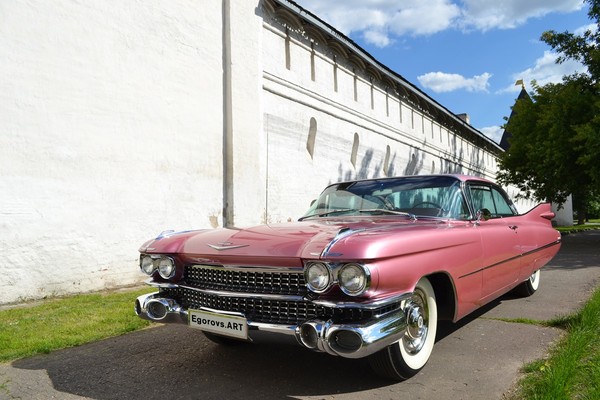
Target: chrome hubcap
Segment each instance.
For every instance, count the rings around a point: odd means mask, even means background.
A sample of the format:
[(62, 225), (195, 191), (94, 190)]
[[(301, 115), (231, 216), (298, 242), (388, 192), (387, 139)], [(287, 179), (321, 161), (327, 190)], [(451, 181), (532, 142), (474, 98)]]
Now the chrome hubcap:
[(424, 345), (428, 332), (428, 314), (427, 305), (423, 294), (419, 292), (415, 292), (414, 296), (409, 302), (405, 309), (407, 323), (407, 327), (403, 342), (408, 352), (414, 354), (418, 353)]

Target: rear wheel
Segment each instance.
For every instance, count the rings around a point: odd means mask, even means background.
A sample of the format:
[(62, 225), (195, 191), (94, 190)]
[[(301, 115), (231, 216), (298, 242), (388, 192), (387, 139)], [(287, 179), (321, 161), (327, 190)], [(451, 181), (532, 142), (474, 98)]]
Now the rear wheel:
[(405, 380), (415, 375), (425, 366), (433, 350), (437, 328), (437, 307), (435, 295), (432, 285), (427, 278), (422, 278), (416, 285), (412, 298), (408, 300), (405, 309), (407, 320), (407, 329), (401, 340), (370, 356), (369, 361), (372, 368), (378, 375), (396, 380)]
[(530, 277), (515, 288), (515, 292), (519, 295), (523, 297), (528, 297), (532, 295), (536, 292), (539, 287), (540, 281), (540, 270), (536, 270)]

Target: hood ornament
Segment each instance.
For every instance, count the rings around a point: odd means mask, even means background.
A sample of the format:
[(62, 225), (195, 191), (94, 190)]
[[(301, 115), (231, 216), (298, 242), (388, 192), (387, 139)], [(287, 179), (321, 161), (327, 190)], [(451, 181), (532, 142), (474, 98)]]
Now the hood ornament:
[(246, 244), (238, 245), (236, 245), (230, 242), (219, 242), (221, 243), (213, 244), (206, 244), (210, 247), (214, 249), (219, 251), (228, 250), (245, 247), (250, 246)]

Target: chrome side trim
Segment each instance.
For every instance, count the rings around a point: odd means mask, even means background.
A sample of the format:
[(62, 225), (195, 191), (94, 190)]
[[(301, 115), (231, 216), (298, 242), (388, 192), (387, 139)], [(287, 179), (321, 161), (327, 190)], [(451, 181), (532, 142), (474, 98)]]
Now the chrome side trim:
[(535, 249), (504, 260), (484, 267), (478, 269), (461, 276), (457, 279), (461, 279), (478, 273), (495, 267), (500, 265), (535, 253), (554, 246), (562, 243), (561, 242), (560, 238), (555, 241), (539, 247)]
[(562, 239), (560, 236), (556, 241), (552, 242), (549, 243), (545, 245), (529, 251), (522, 254), (522, 256), (526, 256), (537, 252), (540, 251), (544, 250), (544, 249), (552, 247), (556, 245), (561, 244), (562, 240)]
[(395, 303), (400, 303), (405, 300), (411, 297), (412, 294), (408, 293), (406, 294), (396, 295), (388, 298), (368, 301), (364, 302), (335, 302), (327, 300), (313, 300), (312, 303), (322, 306), (332, 308), (357, 308), (361, 309), (372, 310), (394, 304)]

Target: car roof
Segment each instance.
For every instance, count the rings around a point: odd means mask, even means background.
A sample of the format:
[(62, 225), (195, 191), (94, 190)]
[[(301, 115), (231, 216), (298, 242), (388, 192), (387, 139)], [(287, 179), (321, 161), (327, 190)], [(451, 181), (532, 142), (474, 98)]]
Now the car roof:
[(329, 186), (343, 183), (358, 182), (363, 181), (386, 180), (398, 179), (411, 178), (416, 178), (423, 177), (421, 178), (436, 177), (449, 177), (454, 178), (462, 182), (471, 181), (476, 181), (488, 183), (491, 183), (491, 181), (487, 179), (472, 175), (460, 174), (425, 174), (423, 175), (409, 175), (386, 177), (382, 177), (363, 179), (350, 180), (333, 183)]

